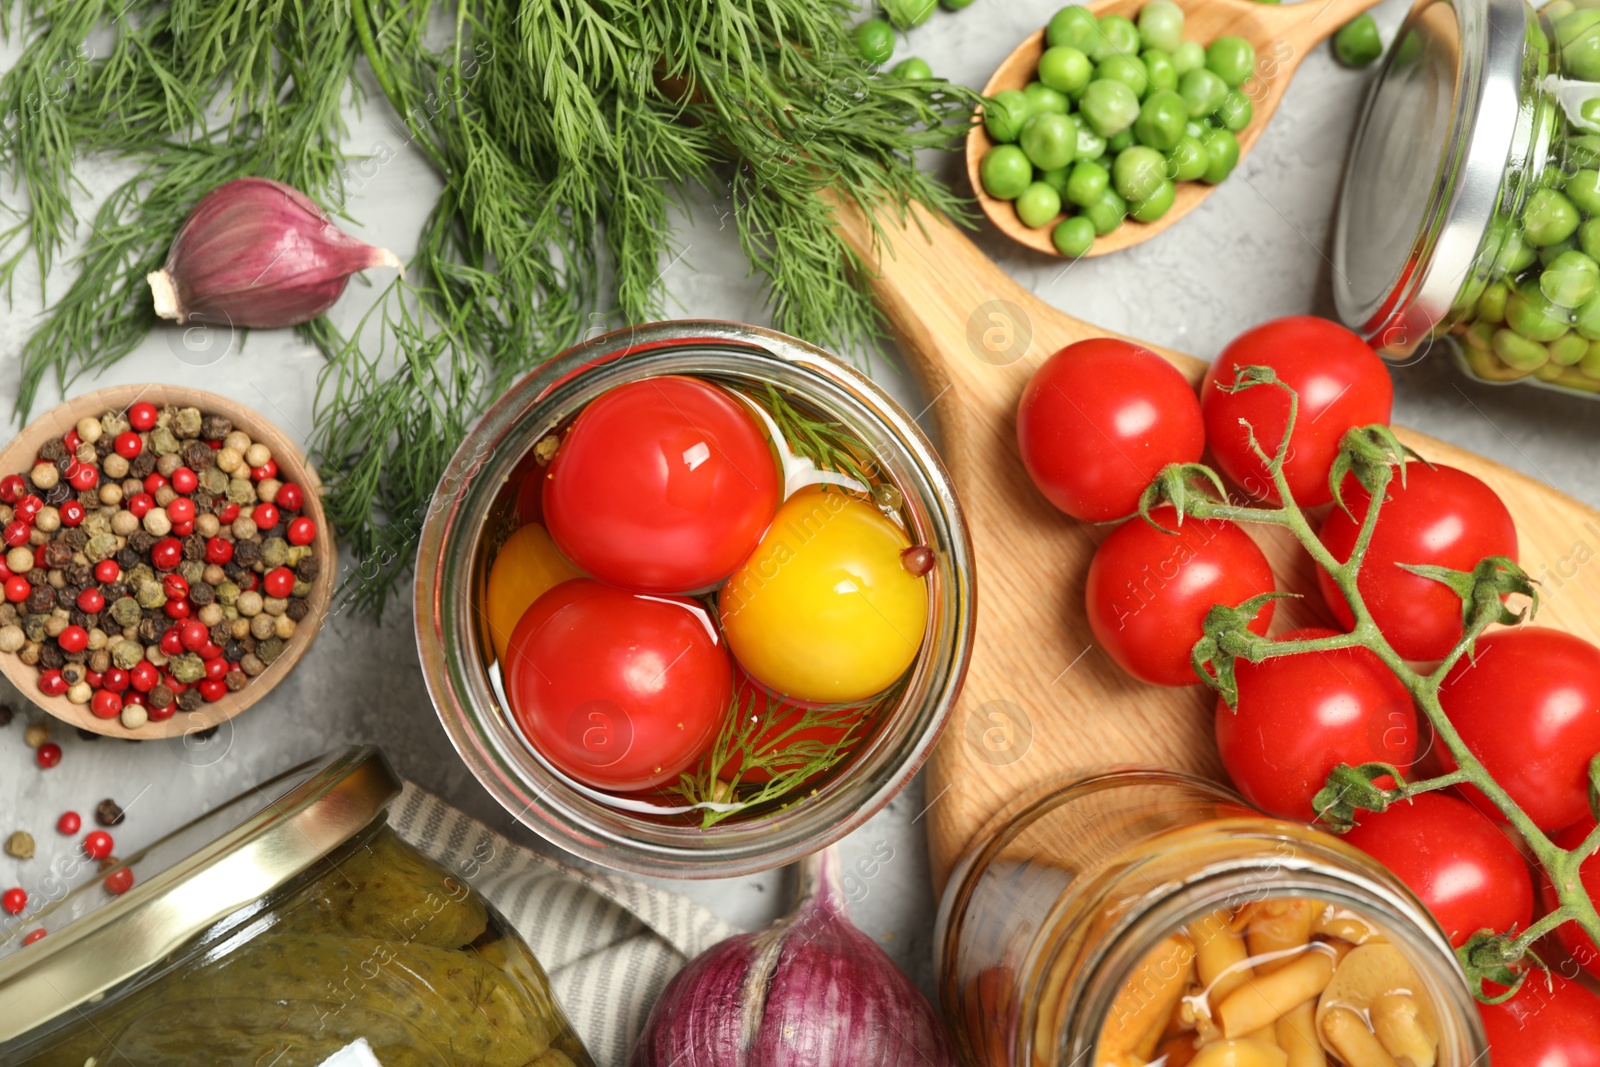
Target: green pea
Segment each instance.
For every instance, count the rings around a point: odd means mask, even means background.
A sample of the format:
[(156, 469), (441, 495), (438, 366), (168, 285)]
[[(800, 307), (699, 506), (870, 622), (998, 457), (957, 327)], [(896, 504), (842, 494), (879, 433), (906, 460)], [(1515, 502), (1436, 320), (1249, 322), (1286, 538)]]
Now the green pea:
[(1080, 120), (1077, 124), (1078, 133), (1075, 158), (1082, 160), (1094, 160), (1099, 159), (1105, 155), (1107, 150), (1107, 142), (1090, 128), (1087, 122), (1081, 120), (1081, 116), (1073, 116)]
[(872, 18), (864, 21), (855, 27), (853, 34), (853, 42), (858, 53), (863, 60), (875, 66), (879, 66), (891, 59), (894, 49), (894, 30), (888, 21), (878, 18)]
[(1581, 372), (1591, 378), (1600, 379), (1600, 341), (1591, 341), (1587, 352), (1578, 365)]
[(889, 72), (894, 76), (907, 81), (929, 81), (933, 76), (931, 68), (927, 61), (917, 57), (912, 57), (904, 60), (894, 66)]
[(1017, 140), (1023, 126), (1032, 114), (1029, 101), (1024, 92), (1016, 90), (1000, 90), (984, 104), (984, 125), (989, 137), (999, 143), (1009, 143)]
[(1099, 38), (1089, 56), (1097, 65), (1113, 54), (1136, 56), (1140, 50), (1140, 35), (1133, 22), (1125, 17), (1113, 14), (1103, 16), (1098, 19)]
[(1081, 5), (1072, 5), (1061, 9), (1051, 18), (1046, 30), (1046, 41), (1051, 47), (1068, 46), (1087, 53), (1099, 37), (1099, 28), (1095, 16)]
[(1135, 138), (1131, 127), (1107, 139), (1107, 153), (1114, 156), (1135, 144)]
[(1600, 295), (1597, 295), (1576, 310), (1574, 317), (1574, 327), (1579, 334), (1591, 341), (1600, 341)]
[(1032, 183), (1033, 167), (1024, 151), (1015, 145), (1004, 144), (993, 147), (985, 155), (980, 165), (980, 177), (985, 190), (994, 198), (1011, 201)]
[(1094, 225), (1087, 216), (1079, 215), (1065, 219), (1056, 226), (1052, 235), (1054, 245), (1061, 254), (1069, 258), (1078, 258), (1086, 254), (1090, 249), (1096, 236)]
[(1170, 0), (1150, 0), (1139, 10), (1137, 26), (1143, 47), (1158, 49), (1170, 53), (1182, 43), (1185, 17), (1182, 8)]
[(1541, 266), (1547, 266), (1555, 260), (1560, 254), (1577, 249), (1578, 245), (1575, 235), (1555, 244), (1546, 246), (1538, 249), (1536, 255)]
[(1040, 228), (1046, 226), (1061, 213), (1061, 199), (1058, 191), (1046, 182), (1035, 180), (1015, 200), (1015, 209), (1019, 218), (1029, 228)]
[(1529, 197), (1522, 214), (1522, 229), (1525, 242), (1537, 248), (1558, 243), (1566, 239), (1576, 231), (1580, 221), (1578, 210), (1562, 192), (1548, 188), (1539, 188)]
[(1203, 177), (1210, 162), (1204, 146), (1198, 137), (1185, 133), (1170, 153), (1168, 171), (1171, 178), (1176, 181), (1186, 181), (1197, 180)]
[(1213, 40), (1206, 50), (1206, 67), (1222, 78), (1229, 88), (1238, 88), (1252, 75), (1255, 63), (1255, 53), (1252, 45), (1242, 37), (1223, 35)]
[(1115, 230), (1127, 215), (1127, 203), (1112, 190), (1106, 189), (1095, 202), (1083, 208), (1083, 216), (1089, 219), (1097, 235), (1102, 236)]
[(1095, 78), (1085, 89), (1079, 104), (1079, 112), (1098, 136), (1109, 138), (1127, 129), (1139, 115), (1140, 108), (1138, 97), (1131, 88), (1121, 81)]
[(1166, 161), (1164, 156), (1154, 148), (1140, 145), (1128, 148), (1116, 156), (1112, 169), (1113, 186), (1121, 197), (1130, 202), (1138, 202), (1152, 195), (1161, 183), (1166, 182)]
[(1362, 13), (1339, 28), (1333, 39), (1333, 50), (1338, 61), (1347, 67), (1360, 68), (1367, 66), (1381, 56), (1383, 47), (1377, 23), (1370, 13)]
[(1214, 115), (1220, 122), (1222, 127), (1236, 133), (1246, 129), (1253, 117), (1253, 106), (1248, 96), (1238, 89), (1231, 89), (1226, 95)]
[(1566, 182), (1565, 193), (1578, 209), (1587, 216), (1600, 215), (1600, 170), (1592, 169), (1582, 169), (1573, 174)]
[(1148, 196), (1132, 205), (1130, 215), (1138, 221), (1149, 223), (1158, 220), (1172, 207), (1175, 199), (1175, 187), (1173, 181), (1163, 180)]
[(1586, 303), (1600, 288), (1600, 264), (1578, 251), (1564, 251), (1546, 266), (1539, 279), (1540, 290), (1549, 301), (1559, 307), (1571, 309)]
[(1142, 106), (1139, 118), (1135, 122), (1133, 128), (1136, 139), (1142, 144), (1165, 152), (1173, 150), (1185, 136), (1184, 130), (1188, 120), (1187, 103), (1177, 92), (1168, 90), (1158, 90), (1151, 93)]
[(1579, 247), (1589, 258), (1600, 260), (1600, 218), (1588, 219), (1580, 225), (1578, 232)]
[(1040, 171), (1036, 174), (1036, 180), (1048, 184), (1060, 194), (1064, 195), (1067, 181), (1070, 174), (1070, 166)]
[(1071, 169), (1064, 193), (1066, 200), (1082, 208), (1086, 208), (1099, 201), (1110, 185), (1110, 172), (1101, 164), (1089, 161), (1078, 161)]
[(1066, 166), (1074, 159), (1076, 147), (1076, 126), (1066, 115), (1050, 113), (1036, 114), (1024, 124), (1018, 143), (1029, 159), (1036, 167), (1047, 170)]
[(1091, 79), (1093, 68), (1088, 56), (1078, 48), (1063, 45), (1053, 47), (1045, 51), (1039, 60), (1038, 79), (1046, 85), (1064, 94), (1075, 94), (1081, 91)]
[(1066, 115), (1070, 113), (1070, 104), (1064, 93), (1041, 82), (1035, 81), (1027, 85), (1022, 92), (1028, 102), (1029, 110), (1029, 117), (1047, 113)]
[(1202, 180), (1210, 184), (1218, 184), (1227, 178), (1237, 164), (1240, 154), (1238, 141), (1230, 131), (1219, 129), (1210, 131), (1202, 141), (1207, 157), (1207, 168)]
[(1555, 42), (1558, 49), (1562, 71), (1571, 77), (1587, 81), (1600, 80), (1600, 10), (1578, 10), (1554, 23)]
[(1204, 68), (1206, 64), (1206, 53), (1204, 47), (1198, 41), (1186, 40), (1171, 52), (1174, 68), (1180, 78), (1191, 70)]
[(1571, 366), (1576, 364), (1586, 355), (1589, 345), (1589, 341), (1576, 333), (1568, 333), (1548, 345), (1549, 358), (1552, 363), (1562, 366)]
[(1504, 322), (1506, 304), (1509, 294), (1508, 286), (1502, 282), (1495, 282), (1485, 287), (1477, 302), (1476, 315), (1478, 321), (1496, 324)]
[(1170, 55), (1164, 51), (1150, 49), (1141, 54), (1141, 59), (1147, 73), (1150, 91), (1165, 90), (1175, 90), (1177, 86), (1178, 76)]
[(1517, 288), (1508, 299), (1506, 307), (1506, 323), (1512, 330), (1530, 340), (1541, 342), (1553, 341), (1567, 331), (1569, 324), (1567, 310), (1548, 302), (1536, 287), (1523, 286)]
[(1505, 363), (1514, 369), (1526, 371), (1531, 371), (1548, 362), (1550, 354), (1544, 344), (1526, 338), (1509, 329), (1501, 328), (1494, 333), (1492, 343), (1493, 352)]
[(1210, 114), (1218, 108), (1228, 91), (1228, 87), (1221, 77), (1209, 69), (1201, 68), (1184, 73), (1180, 78), (1178, 91), (1187, 102), (1190, 117), (1198, 120)]
[(1122, 82), (1134, 91), (1136, 97), (1142, 99), (1148, 90), (1149, 80), (1143, 62), (1135, 56), (1118, 54), (1108, 57), (1095, 68), (1094, 75), (1095, 79), (1108, 79)]

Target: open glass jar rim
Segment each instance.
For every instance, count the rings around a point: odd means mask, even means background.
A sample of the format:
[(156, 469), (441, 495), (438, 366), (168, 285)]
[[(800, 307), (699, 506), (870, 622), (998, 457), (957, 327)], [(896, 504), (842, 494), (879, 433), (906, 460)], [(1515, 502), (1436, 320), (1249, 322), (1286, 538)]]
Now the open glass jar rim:
[[(723, 877), (779, 867), (842, 837), (877, 812), (910, 781), (931, 750), (953, 706), (971, 649), (974, 622), (972, 547), (950, 479), (931, 444), (912, 419), (867, 377), (814, 346), (762, 328), (716, 321), (674, 321), (602, 335), (559, 355), (512, 387), (471, 429), (447, 467), (422, 527), (414, 602), (419, 653), (429, 691), (452, 744), (479, 781), (515, 817), (567, 851), (618, 870), (671, 877)], [(903, 494), (912, 541), (934, 549), (927, 634), (898, 701), (843, 763), (809, 786), (802, 802), (755, 811), (702, 828), (698, 820), (587, 789), (554, 769), (525, 739), (495, 690), (492, 648), (479, 609), (508, 479), (518, 478), (535, 444), (576, 415), (592, 399), (625, 382), (669, 374), (697, 376), (741, 388), (776, 388), (844, 426), (871, 450), (873, 463)]]

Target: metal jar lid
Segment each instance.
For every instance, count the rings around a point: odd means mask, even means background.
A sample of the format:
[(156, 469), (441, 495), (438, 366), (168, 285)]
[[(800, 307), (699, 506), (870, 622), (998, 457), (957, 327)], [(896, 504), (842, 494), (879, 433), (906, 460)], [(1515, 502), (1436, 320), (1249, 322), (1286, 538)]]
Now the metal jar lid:
[[(399, 792), (402, 785), (379, 750), (361, 746), (311, 761), (260, 785), (124, 860), (139, 876), (136, 885), (122, 896), (107, 895), (92, 861), (81, 863), (88, 880), (38, 911), (0, 930), (0, 1047), (105, 994), (159, 963), (218, 922), (251, 907), (372, 824)], [(27, 931), (44, 928), (49, 934), (29, 946), (21, 943)]]
[(1449, 313), (1470, 273), (1494, 212), (1516, 140), (1529, 11), (1522, 0), (1418, 0), (1386, 58), (1384, 69), (1366, 101), (1347, 161), (1335, 230), (1333, 263), (1335, 303), (1341, 320), (1390, 355), (1408, 355)]

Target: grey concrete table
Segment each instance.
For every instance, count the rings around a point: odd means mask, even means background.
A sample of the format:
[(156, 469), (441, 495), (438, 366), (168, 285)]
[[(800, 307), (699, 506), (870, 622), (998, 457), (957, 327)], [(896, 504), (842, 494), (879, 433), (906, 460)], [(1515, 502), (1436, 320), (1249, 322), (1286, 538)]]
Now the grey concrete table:
[[(64, 763), (46, 774), (34, 769), (19, 721), (0, 733), (0, 836), (24, 827), (39, 840), (41, 857), (25, 865), (0, 856), (0, 887), (31, 882), (66, 842), (51, 829), (58, 813), (70, 807), (87, 816), (101, 798), (112, 796), (131, 810), (118, 847), (134, 847), (282, 769), (342, 744), (379, 741), (405, 775), (518, 841), (540, 845), (480, 788), (451, 752), (424, 690), (403, 604), (377, 624), (347, 614), (332, 621), (296, 672), (259, 706), (205, 744), (85, 742), (58, 728)], [(1288, 313), (1330, 313), (1330, 223), (1348, 136), (1371, 75), (1339, 69), (1323, 49), (1307, 59), (1276, 117), (1250, 157), (1201, 209), (1164, 236), (1133, 250), (1067, 267), (1016, 247), (988, 229), (978, 235), (988, 252), (1042, 298), (1106, 327), (1209, 358), (1248, 325)], [(1597, 406), (1533, 388), (1492, 388), (1464, 381), (1442, 357), (1397, 370), (1397, 421), (1484, 453), (1599, 506)], [(921, 822), (924, 802), (920, 781), (843, 844), (847, 864), (877, 856), (875, 873), (857, 884), (854, 917), (926, 988), (931, 988), (932, 901)], [(178, 380), (250, 403), (303, 441), (310, 435), (319, 357), (285, 332), (253, 334), (246, 347), (199, 368), (183, 360), (181, 334), (161, 330), (94, 384)], [(392, 157), (349, 203), (363, 238), (407, 256), (440, 184), (378, 105), (351, 119), (350, 150)], [(769, 322), (720, 204), (709, 194), (680, 228), (684, 257), (666, 272), (666, 285), (687, 315)], [(981, 0), (961, 13), (941, 12), (899, 45), (898, 55), (922, 55), (940, 75), (980, 87), (996, 64), (1055, 9), (1052, 3)], [(788, 882), (777, 872), (763, 877), (673, 885), (737, 924), (755, 927), (783, 908)], [(25, 280), (10, 311), (0, 307), (0, 408), (9, 410), (16, 386), (18, 353), (39, 306), (38, 279)], [(114, 163), (85, 162), (85, 210), (126, 176)], [(873, 369), (914, 411), (924, 404), (881, 356)], [(343, 324), (356, 320), (373, 292), (355, 285), (333, 313)], [(1377, 12), (1387, 32), (1402, 16), (1406, 0), (1390, 0)], [(965, 184), (956, 158), (930, 159), (958, 188)], [(0, 45), (0, 66), (14, 59), (19, 41)]]

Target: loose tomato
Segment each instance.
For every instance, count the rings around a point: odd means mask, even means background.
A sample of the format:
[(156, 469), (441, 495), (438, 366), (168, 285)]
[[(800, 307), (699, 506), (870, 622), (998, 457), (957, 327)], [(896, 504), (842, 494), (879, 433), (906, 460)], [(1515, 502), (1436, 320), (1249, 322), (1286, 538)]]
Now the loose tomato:
[(781, 500), (782, 484), (773, 448), (758, 421), (730, 394), (708, 383), (684, 377), (665, 376), (624, 384), (593, 400), (577, 417), (544, 474), (542, 505), (547, 528), (557, 547), (583, 571), (600, 580), (637, 592), (678, 593), (705, 589), (726, 578), (754, 550)]
[[(1490, 633), (1479, 639), (1473, 658), (1465, 658), (1448, 674), (1439, 692), (1440, 705), (1464, 742), (1535, 824), (1548, 831), (1560, 830), (1587, 815), (1588, 764), (1600, 748), (1600, 648), (1558, 630), (1527, 626)], [(1474, 786), (1460, 786), (1463, 796), (1488, 815), (1499, 812)], [(1441, 746), (1439, 755), (1445, 771), (1455, 770), (1455, 762)]]
[(1230, 394), (1221, 387), (1233, 384), (1239, 367), (1266, 366), (1298, 394), (1297, 417), (1283, 471), (1291, 493), (1302, 507), (1330, 502), (1329, 473), (1345, 432), (1352, 427), (1389, 422), (1393, 396), (1392, 382), (1382, 361), (1360, 337), (1331, 321), (1311, 316), (1292, 316), (1270, 321), (1245, 332), (1228, 345), (1206, 373), (1201, 390), (1205, 432), (1218, 466), (1251, 495), (1279, 503), (1279, 496), (1264, 464), (1250, 446), (1250, 431), (1269, 456), (1277, 450), (1287, 425), (1290, 397), (1278, 386), (1260, 385)]
[(544, 528), (535, 522), (518, 528), (498, 551), (488, 577), (486, 595), (486, 618), (497, 657), (504, 664), (511, 636), (527, 608), (547, 590), (563, 582), (580, 576), (580, 572), (558, 551)]
[(1376, 859), (1402, 880), (1424, 903), (1455, 946), (1460, 946), (1474, 933), (1485, 928), (1501, 933), (1527, 928), (1533, 913), (1533, 888), (1527, 864), (1515, 846), (1494, 822), (1464, 801), (1432, 791), (1393, 805), (1383, 813), (1361, 812), (1358, 825), (1344, 836), (1344, 840)]
[(732, 688), (732, 665), (703, 606), (686, 598), (634, 595), (581, 577), (559, 584), (538, 597), (512, 632), (505, 687), (517, 722), (531, 743), (560, 770), (592, 787), (624, 791), (643, 790), (670, 783), (702, 757), (728, 713)]
[(1600, 1067), (1600, 999), (1578, 984), (1554, 974), (1531, 973), (1516, 996), (1500, 1005), (1478, 1004), (1488, 1046), (1488, 1058), (1495, 1067)]
[(1205, 439), (1198, 399), (1192, 386), (1172, 364), (1138, 345), (1118, 339), (1102, 338), (1072, 344), (1051, 356), (1035, 372), (1023, 392), (1016, 417), (1020, 456), (1033, 482), (1052, 504), (1073, 517), (1090, 521), (1105, 521), (1133, 514), (1143, 491), (1165, 465), (1198, 461)]
[[(1269, 815), (1309, 822), (1316, 816), (1311, 800), (1335, 765), (1385, 761), (1408, 773), (1418, 742), (1416, 710), (1407, 690), (1369, 649), (1343, 649), (1275, 657), (1257, 663), (1237, 662), (1238, 708), (1232, 711), (1220, 697), (1216, 709), (1216, 737), (1224, 766), (1244, 797)], [(1333, 630), (1303, 629), (1284, 636), (1296, 640), (1332, 636)]]
[[(1138, 518), (1115, 529), (1097, 549), (1089, 570), (1086, 591), (1087, 616), (1098, 644), (1128, 673), (1151, 684), (1178, 686), (1199, 683), (1191, 665), (1191, 649), (1203, 635), (1203, 621), (1210, 608), (1219, 604), (1233, 606), (1274, 588), (1273, 576), (1264, 554), (1244, 530), (1230, 522), (1186, 519), (1180, 528), (1176, 511), (1165, 506), (1151, 515), (1169, 534)], [(1274, 608), (1270, 601), (1259, 612), (1249, 628), (1264, 635)]]
[[(1557, 929), (1557, 937), (1577, 965), (1596, 977), (1600, 977), (1600, 950), (1589, 936), (1575, 923), (1568, 922)], [(1584, 889), (1593, 901), (1600, 907), (1600, 858), (1592, 855), (1580, 865), (1579, 876)], [(1575, 849), (1595, 828), (1596, 824), (1592, 816), (1553, 836), (1554, 843), (1565, 850)], [(1554, 911), (1559, 905), (1558, 896), (1547, 875), (1541, 875), (1540, 895), (1542, 904), (1547, 911)]]
[[(750, 752), (766, 764), (745, 769), (743, 754), (736, 752), (718, 771), (718, 777), (730, 781), (738, 774), (740, 783), (765, 783), (772, 780), (773, 772), (784, 773), (814, 761), (823, 749), (837, 746), (854, 729), (860, 735), (857, 728), (868, 705), (833, 715), (827, 725), (796, 729), (797, 721), (813, 710), (769, 693), (742, 670), (736, 673), (734, 704), (735, 714), (766, 724), (755, 734)], [(791, 758), (780, 754), (794, 753)]]
[[(1499, 555), (1517, 559), (1517, 535), (1511, 515), (1494, 491), (1477, 478), (1456, 468), (1408, 463), (1404, 486), (1397, 477), (1390, 484), (1358, 580), (1358, 590), (1373, 618), (1397, 653), (1408, 660), (1442, 659), (1463, 635), (1463, 611), (1460, 597), (1445, 584), (1407, 572), (1400, 565), (1434, 565), (1469, 572), (1482, 558)], [(1319, 537), (1336, 559), (1348, 560), (1371, 497), (1352, 477), (1345, 482), (1344, 499), (1351, 513), (1335, 507), (1323, 522)], [(1329, 607), (1346, 629), (1354, 624), (1353, 614), (1329, 576), (1319, 568), (1319, 585)]]
[(718, 596), (721, 619), (733, 655), (752, 676), (770, 690), (805, 703), (855, 703), (879, 693), (906, 672), (920, 650), (927, 624), (928, 596), (926, 579), (908, 572), (900, 556), (911, 544), (904, 530), (874, 506), (845, 492), (803, 491), (784, 502), (755, 552), (733, 575)]

